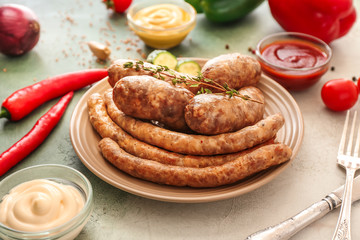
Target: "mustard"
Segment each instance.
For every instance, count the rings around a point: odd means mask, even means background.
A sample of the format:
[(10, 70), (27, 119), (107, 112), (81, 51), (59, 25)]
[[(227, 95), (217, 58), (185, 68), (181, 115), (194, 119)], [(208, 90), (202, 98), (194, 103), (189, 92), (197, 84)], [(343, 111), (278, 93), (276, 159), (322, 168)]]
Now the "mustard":
[(134, 19), (137, 24), (147, 28), (159, 30), (163, 29), (167, 29), (181, 26), (186, 23), (190, 21), (190, 14), (180, 7), (173, 4), (160, 4), (148, 7), (147, 7), (139, 11), (135, 14)]
[(182, 8), (174, 4), (159, 4), (147, 7), (146, 7), (135, 13), (133, 17), (134, 25), (130, 25), (140, 38), (148, 45), (152, 47), (166, 49), (178, 45), (195, 26), (194, 16), (193, 16)]

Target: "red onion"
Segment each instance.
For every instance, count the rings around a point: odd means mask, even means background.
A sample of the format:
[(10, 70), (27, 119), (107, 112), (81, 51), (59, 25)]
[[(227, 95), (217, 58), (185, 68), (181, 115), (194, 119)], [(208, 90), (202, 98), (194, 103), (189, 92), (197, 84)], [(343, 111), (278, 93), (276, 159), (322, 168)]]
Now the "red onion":
[(37, 17), (33, 11), (27, 7), (21, 5), (15, 4), (8, 4), (0, 6), (0, 52), (6, 55), (15, 56), (21, 55), (31, 50), (37, 43), (39, 39), (40, 33), (40, 25)]

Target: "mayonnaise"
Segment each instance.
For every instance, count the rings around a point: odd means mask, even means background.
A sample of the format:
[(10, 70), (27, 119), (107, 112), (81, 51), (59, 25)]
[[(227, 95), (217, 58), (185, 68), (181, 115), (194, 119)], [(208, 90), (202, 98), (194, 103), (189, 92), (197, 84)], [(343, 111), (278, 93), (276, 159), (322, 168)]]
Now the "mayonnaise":
[(140, 26), (156, 30), (168, 29), (180, 26), (190, 21), (190, 14), (180, 7), (173, 4), (159, 4), (147, 7), (138, 11), (133, 18), (136, 24), (140, 25)]
[(75, 216), (84, 207), (84, 199), (79, 191), (74, 186), (61, 184), (50, 180), (42, 179), (38, 179), (23, 183), (13, 188), (8, 194), (4, 196), (0, 205), (0, 222), (9, 227), (16, 230), (33, 232), (46, 230), (60, 225), (66, 222)]

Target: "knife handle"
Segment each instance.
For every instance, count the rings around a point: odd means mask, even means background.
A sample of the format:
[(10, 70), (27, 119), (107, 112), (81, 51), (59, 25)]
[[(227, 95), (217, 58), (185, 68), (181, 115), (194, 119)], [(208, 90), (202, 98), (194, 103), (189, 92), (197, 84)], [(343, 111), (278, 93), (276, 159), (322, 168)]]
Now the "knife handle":
[(279, 240), (288, 239), (302, 229), (311, 223), (321, 218), (329, 212), (334, 209), (341, 205), (341, 199), (334, 194), (330, 194), (323, 199), (323, 200), (316, 203), (294, 216), (278, 224), (259, 231), (247, 237), (246, 240)]

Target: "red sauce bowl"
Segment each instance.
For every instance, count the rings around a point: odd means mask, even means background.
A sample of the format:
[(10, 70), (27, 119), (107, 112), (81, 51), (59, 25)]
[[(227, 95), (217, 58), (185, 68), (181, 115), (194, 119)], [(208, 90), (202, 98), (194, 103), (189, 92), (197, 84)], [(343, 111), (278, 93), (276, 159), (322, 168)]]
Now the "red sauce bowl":
[(298, 91), (306, 89), (313, 85), (328, 71), (330, 62), (332, 55), (332, 50), (325, 42), (313, 36), (301, 33), (291, 32), (283, 32), (270, 35), (262, 39), (258, 44), (256, 50), (256, 56), (261, 65), (263, 73), (278, 82), (287, 89), (291, 91)]

